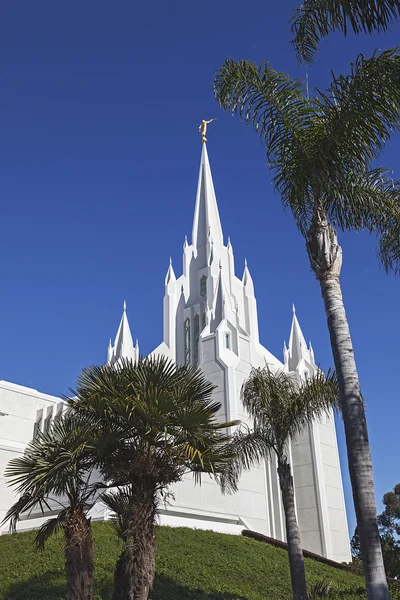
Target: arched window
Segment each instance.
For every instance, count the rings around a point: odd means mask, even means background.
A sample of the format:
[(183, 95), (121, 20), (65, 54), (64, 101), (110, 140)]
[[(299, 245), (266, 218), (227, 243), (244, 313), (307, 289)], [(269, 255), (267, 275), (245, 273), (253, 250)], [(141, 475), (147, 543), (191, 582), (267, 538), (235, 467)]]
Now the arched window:
[(208, 276), (204, 275), (200, 278), (200, 296), (202, 297), (206, 297), (207, 293), (207, 277)]
[(194, 342), (194, 346), (193, 359), (194, 364), (198, 364), (199, 360), (199, 337), (200, 333), (199, 320), (199, 316), (197, 313), (194, 318), (193, 331)]
[(190, 362), (190, 320), (191, 319), (187, 318), (184, 323), (184, 330), (185, 352), (185, 364), (189, 364)]
[(230, 349), (230, 335), (231, 334), (227, 333), (225, 335), (225, 345), (227, 349)]

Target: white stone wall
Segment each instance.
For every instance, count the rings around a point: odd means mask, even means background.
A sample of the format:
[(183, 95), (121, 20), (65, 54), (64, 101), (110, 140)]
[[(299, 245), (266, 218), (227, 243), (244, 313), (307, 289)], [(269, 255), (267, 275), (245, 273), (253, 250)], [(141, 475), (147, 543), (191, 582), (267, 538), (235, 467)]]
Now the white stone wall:
[[(46, 419), (52, 419), (61, 408), (63, 404), (59, 398), (44, 394), (32, 389), (0, 380), (0, 411), (6, 414), (0, 418), (0, 523), (4, 518), (7, 511), (15, 501), (17, 497), (13, 490), (8, 485), (3, 473), (8, 463), (12, 458), (20, 456), (33, 436), (35, 424), (42, 410), (41, 429), (45, 426)], [(0, 532), (8, 531), (8, 525), (0, 525)]]

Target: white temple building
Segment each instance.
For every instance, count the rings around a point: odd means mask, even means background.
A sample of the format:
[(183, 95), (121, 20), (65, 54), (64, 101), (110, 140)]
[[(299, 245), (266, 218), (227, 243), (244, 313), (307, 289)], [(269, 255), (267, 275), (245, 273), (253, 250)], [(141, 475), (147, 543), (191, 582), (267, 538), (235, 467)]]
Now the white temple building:
[[(236, 276), (233, 250), (229, 237), (225, 245), (206, 147), (203, 142), (191, 243), (185, 240), (183, 251), (183, 273), (177, 278), (171, 263), (166, 274), (163, 308), (163, 341), (152, 353), (165, 355), (180, 364), (190, 362), (199, 365), (209, 380), (216, 385), (214, 396), (221, 404), (221, 419), (248, 421), (240, 402), (241, 386), (253, 367), (269, 366), (272, 371), (281, 369), (303, 378), (311, 377), (317, 369), (311, 344), (307, 345), (294, 310), (288, 346), (284, 345), (282, 362), (270, 353), (259, 341), (257, 306), (252, 278), (246, 262), (241, 280)], [(331, 414), (306, 428), (298, 438), (292, 441), (290, 450), (295, 488), (296, 508), (303, 548), (339, 562), (351, 560), (349, 538), (334, 418)], [(242, 475), (238, 493), (224, 495), (210, 478), (204, 475), (201, 486), (195, 486), (191, 475), (172, 487), (173, 499), (159, 511), (161, 524), (213, 529), (220, 532), (238, 533), (247, 528), (285, 541), (284, 517), (275, 458)], [(17, 385), (0, 381), (0, 410), (8, 415), (0, 420), (0, 521), (15, 498), (13, 491), (7, 487), (3, 475), (7, 462), (22, 452), (36, 431), (50, 426), (51, 420), (63, 409), (60, 399)], [(114, 343), (109, 343), (107, 360), (112, 364), (122, 357), (136, 359), (139, 355), (138, 341), (134, 344), (124, 304), (123, 314)], [(44, 517), (32, 514), (21, 523), (21, 529), (38, 526)], [(107, 510), (99, 503), (93, 511), (93, 518), (108, 518)]]

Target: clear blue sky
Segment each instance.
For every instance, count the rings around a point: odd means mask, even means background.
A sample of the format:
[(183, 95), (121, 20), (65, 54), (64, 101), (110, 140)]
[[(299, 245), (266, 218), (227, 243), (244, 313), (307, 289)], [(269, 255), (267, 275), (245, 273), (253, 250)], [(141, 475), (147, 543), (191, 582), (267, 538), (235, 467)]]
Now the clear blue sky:
[[(0, 21), (0, 175), (1, 211), (0, 378), (57, 395), (72, 387), (82, 366), (104, 361), (109, 336), (115, 335), (125, 298), (134, 337), (138, 336), (142, 353), (149, 352), (161, 342), (164, 278), (171, 254), (177, 275), (181, 273), (181, 253), (185, 233), (190, 235), (201, 147), (197, 130), (201, 118), (219, 117), (209, 130), (208, 148), (225, 237), (230, 234), (235, 254), (237, 274), (241, 276), (245, 256), (256, 285), (262, 343), (280, 358), (289, 333), (293, 301), (306, 338), (312, 340), (317, 361), (324, 367), (333, 365), (320, 293), (307, 262), (303, 241), (272, 189), (263, 148), (254, 132), (216, 106), (212, 92), (213, 74), (226, 57), (267, 60), (276, 68), (304, 78), (306, 72), (296, 64), (287, 23), (296, 1), (204, 2), (197, 4), (182, 1), (141, 3), (126, 0), (71, 2), (3, 0)], [(376, 261), (374, 240), (363, 234), (341, 235), (344, 254), (342, 282), (363, 391), (366, 397), (377, 494), (378, 499), (399, 481), (398, 423), (399, 417), (400, 280), (384, 274)], [(330, 80), (330, 70), (346, 73), (359, 51), (369, 55), (374, 49), (393, 46), (398, 42), (399, 24), (387, 36), (342, 38), (339, 34), (322, 43), (317, 63), (309, 72), (310, 86), (326, 87)], [(381, 160), (400, 176), (398, 161), (400, 139), (397, 134)], [(355, 527), (347, 467), (343, 468), (351, 531)], [(342, 425), (338, 423), (341, 458), (345, 453)]]

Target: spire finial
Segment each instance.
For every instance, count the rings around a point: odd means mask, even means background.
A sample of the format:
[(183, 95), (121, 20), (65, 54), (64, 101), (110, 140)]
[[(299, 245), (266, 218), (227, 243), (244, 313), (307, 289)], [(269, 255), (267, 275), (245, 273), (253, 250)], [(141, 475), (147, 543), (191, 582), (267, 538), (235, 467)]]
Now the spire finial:
[(294, 303), (292, 305), (292, 310), (293, 314), (296, 314), (296, 311)]
[(220, 258), (219, 261), (219, 269), (222, 270), (222, 262)]
[(209, 121), (203, 119), (198, 129), (201, 135), (201, 139), (202, 143), (206, 143), (207, 141), (206, 135), (207, 129), (207, 125), (216, 120), (218, 119), (216, 118), (212, 118), (214, 119), (208, 120)]
[(170, 256), (169, 260), (169, 264), (172, 265), (172, 257)]
[(247, 260), (245, 257), (244, 262), (245, 267), (249, 266), (247, 264)]
[(124, 300), (123, 307), (123, 311), (126, 312), (126, 300)]

